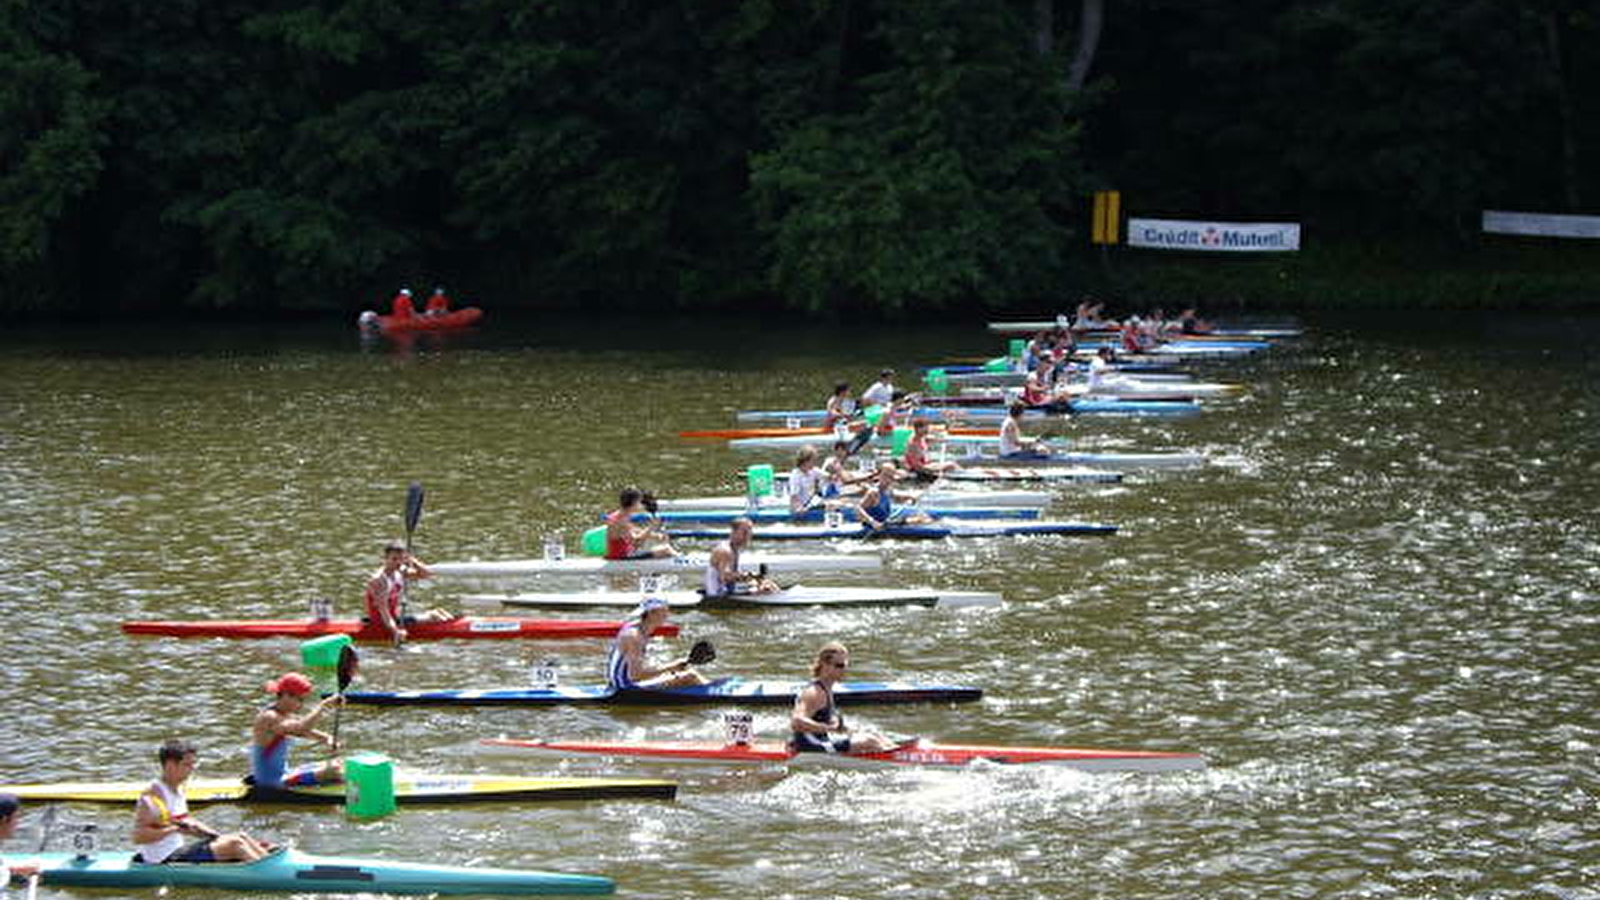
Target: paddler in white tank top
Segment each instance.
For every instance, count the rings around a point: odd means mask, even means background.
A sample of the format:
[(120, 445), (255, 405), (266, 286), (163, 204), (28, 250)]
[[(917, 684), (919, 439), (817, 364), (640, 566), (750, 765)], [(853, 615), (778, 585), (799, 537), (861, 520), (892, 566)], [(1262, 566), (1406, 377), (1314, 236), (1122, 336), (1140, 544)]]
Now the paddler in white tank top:
[(224, 834), (189, 816), (183, 785), (197, 766), (197, 750), (186, 741), (170, 739), (157, 751), (162, 773), (137, 800), (132, 836), (138, 861), (148, 864), (228, 862), (254, 862), (272, 851), (268, 846), (242, 832)]
[(777, 585), (762, 575), (739, 571), (739, 556), (750, 545), (753, 535), (753, 524), (749, 518), (739, 517), (732, 520), (728, 539), (716, 545), (709, 557), (705, 572), (702, 590), (706, 598), (723, 597), (733, 593), (748, 594), (760, 594), (771, 593), (779, 589)]
[(791, 515), (798, 515), (821, 502), (826, 477), (817, 464), (818, 451), (814, 446), (806, 445), (798, 453), (795, 467), (789, 475), (787, 488)]

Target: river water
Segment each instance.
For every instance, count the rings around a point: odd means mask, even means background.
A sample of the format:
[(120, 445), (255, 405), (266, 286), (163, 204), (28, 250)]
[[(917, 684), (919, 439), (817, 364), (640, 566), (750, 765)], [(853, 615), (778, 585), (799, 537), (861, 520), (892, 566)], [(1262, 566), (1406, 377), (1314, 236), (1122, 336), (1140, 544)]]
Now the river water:
[[(417, 809), (359, 824), (331, 811), (212, 807), (204, 817), (327, 853), (608, 873), (627, 897), (1376, 898), (1599, 898), (1600, 454), (1600, 322), (1571, 318), (1506, 316), (1443, 321), (1310, 319), (1307, 337), (1255, 360), (1206, 367), (1206, 377), (1248, 383), (1249, 391), (1184, 421), (1076, 420), (1064, 432), (1086, 447), (1201, 450), (1207, 467), (1131, 477), (1121, 485), (1060, 487), (1051, 516), (1118, 523), (1116, 537), (1011, 539), (885, 546), (886, 570), (806, 581), (1002, 590), (1009, 603), (996, 610), (679, 613), (686, 634), (718, 643), (717, 673), (800, 678), (814, 646), (836, 638), (852, 647), (853, 676), (978, 684), (988, 696), (978, 705), (859, 708), (853, 724), (958, 741), (1188, 749), (1206, 754), (1207, 771), (1159, 775), (1092, 775), (1045, 769), (981, 767), (973, 771), (781, 770), (549, 761), (479, 753), (478, 736), (718, 737), (714, 710), (348, 708), (341, 731), (353, 748), (385, 752), (410, 768), (512, 774), (649, 774), (681, 781), (679, 800)], [(316, 597), (352, 613), (386, 539), (400, 534), (406, 483), (428, 488), (416, 550), (427, 561), (533, 556), (552, 532), (570, 546), (628, 482), (671, 496), (736, 492), (741, 464), (787, 460), (676, 439), (678, 429), (728, 426), (738, 408), (815, 406), (840, 377), (862, 386), (877, 369), (994, 352), (1000, 343), (975, 326), (908, 329), (630, 320), (582, 323), (495, 322), (460, 340), (364, 345), (334, 324), (253, 329), (21, 329), (0, 336), (0, 616), (6, 635), (0, 782), (147, 778), (161, 740), (183, 734), (203, 746), (202, 775), (237, 774), (261, 683), (297, 662), (297, 643), (127, 639), (121, 619), (300, 615)], [(544, 644), (464, 643), (364, 649), (362, 682), (373, 689), (518, 685), (547, 659), (572, 683), (600, 677), (601, 641)], [(128, 810), (71, 807), (122, 841)], [(448, 606), (466, 586), (438, 579), (413, 599)], [(757, 731), (781, 733), (786, 711), (759, 709)], [(38, 838), (30, 825), (7, 850), (15, 854)]]

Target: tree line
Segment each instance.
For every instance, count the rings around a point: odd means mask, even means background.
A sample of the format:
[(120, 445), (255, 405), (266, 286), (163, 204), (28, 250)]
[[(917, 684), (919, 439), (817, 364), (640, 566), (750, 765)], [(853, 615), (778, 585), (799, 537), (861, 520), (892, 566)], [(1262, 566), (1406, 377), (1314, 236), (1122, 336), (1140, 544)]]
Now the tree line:
[(272, 311), (369, 307), (404, 282), (527, 307), (672, 304), (686, 309), (749, 302), (813, 310), (999, 307), (1062, 293), (1086, 264), (1087, 195), (1115, 187), (1139, 214), (1301, 221), (1318, 241), (1417, 239), (1470, 251), (1483, 207), (1600, 213), (1600, 13), (1586, 0), (1121, 0), (1003, 0), (999, 2), (831, 0), (464, 0), (422, 5), (359, 0), (5, 0), (0, 25), (0, 300), (9, 311), (107, 313), (181, 309)]

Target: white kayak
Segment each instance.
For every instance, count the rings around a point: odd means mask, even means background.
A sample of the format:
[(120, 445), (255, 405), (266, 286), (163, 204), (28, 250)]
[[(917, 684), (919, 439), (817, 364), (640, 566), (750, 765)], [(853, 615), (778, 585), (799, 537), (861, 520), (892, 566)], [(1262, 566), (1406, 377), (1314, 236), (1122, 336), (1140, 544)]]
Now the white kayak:
[[(926, 506), (951, 508), (992, 506), (1044, 508), (1053, 501), (1055, 495), (1046, 491), (1014, 490), (969, 490), (930, 490), (921, 494), (921, 503)], [(741, 508), (747, 506), (748, 498), (741, 495), (687, 498), (659, 501), (659, 508), (663, 511)], [(787, 496), (765, 495), (758, 500), (758, 509), (780, 509), (789, 507)], [(787, 480), (787, 474), (779, 474), (777, 480)]]
[[(946, 608), (994, 607), (1003, 604), (1003, 597), (995, 592), (957, 591), (929, 588), (889, 589), (874, 588), (795, 585), (770, 594), (745, 594), (708, 600), (698, 591), (683, 590), (654, 592), (649, 595), (666, 600), (671, 608), (744, 609), (795, 607), (871, 607), (912, 606)], [(636, 606), (641, 600), (641, 593), (626, 591), (473, 594), (460, 597), (461, 602), (472, 605), (546, 609), (607, 607), (624, 608)]]
[[(436, 576), (472, 578), (490, 578), (538, 575), (571, 575), (642, 574), (702, 572), (708, 563), (708, 554), (697, 553), (666, 558), (611, 560), (595, 557), (571, 557), (559, 560), (538, 558), (528, 559), (431, 563), (428, 568)], [(770, 572), (870, 570), (882, 568), (880, 556), (865, 553), (801, 554), (773, 554), (749, 553), (741, 556), (741, 566), (752, 569), (764, 564)]]

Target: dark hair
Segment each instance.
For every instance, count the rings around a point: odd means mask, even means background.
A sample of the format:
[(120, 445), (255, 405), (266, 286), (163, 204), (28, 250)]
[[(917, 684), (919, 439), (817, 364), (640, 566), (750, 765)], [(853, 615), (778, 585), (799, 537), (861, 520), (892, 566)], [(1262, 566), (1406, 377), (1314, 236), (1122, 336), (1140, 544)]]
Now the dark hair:
[(1009, 408), (1008, 415), (1012, 417), (1020, 417), (1026, 409), (1025, 404), (1019, 402), (1017, 403), (1013, 403)]
[(641, 493), (640, 498), (641, 505), (645, 508), (646, 511), (653, 515), (657, 514), (659, 507), (657, 499), (652, 492), (646, 491)]
[(164, 764), (168, 761), (176, 761), (181, 760), (189, 756), (197, 754), (197, 750), (193, 744), (183, 739), (170, 739), (161, 745), (158, 751), (158, 761)]
[(836, 395), (848, 392), (849, 388), (848, 382), (840, 382), (835, 385), (833, 392)]
[(17, 795), (9, 793), (0, 793), (0, 820), (8, 819), (17, 813), (20, 808), (21, 803), (20, 799)]
[(639, 502), (642, 498), (642, 493), (638, 488), (630, 486), (621, 490), (619, 497), (619, 505), (623, 507), (627, 507)]

